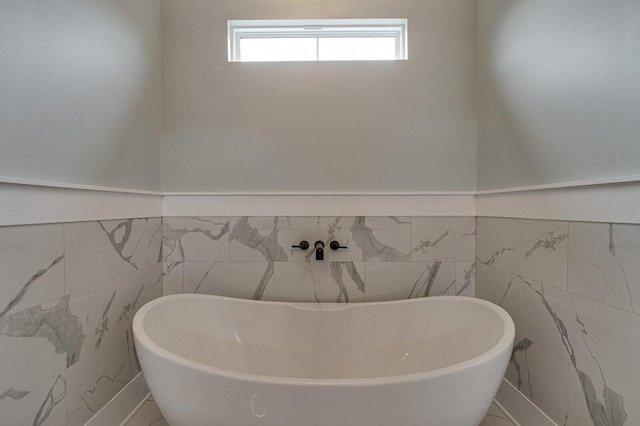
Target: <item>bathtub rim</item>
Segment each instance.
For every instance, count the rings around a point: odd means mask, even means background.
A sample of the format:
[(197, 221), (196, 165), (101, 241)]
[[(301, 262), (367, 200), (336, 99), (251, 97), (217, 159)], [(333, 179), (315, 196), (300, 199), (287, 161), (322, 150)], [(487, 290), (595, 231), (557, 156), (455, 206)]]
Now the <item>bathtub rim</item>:
[[(189, 293), (163, 296), (146, 303), (136, 312), (132, 324), (132, 329), (135, 343), (139, 342), (156, 355), (166, 360), (198, 371), (202, 373), (212, 374), (234, 380), (272, 385), (325, 386), (358, 387), (403, 384), (440, 377), (459, 372), (481, 365), (485, 362), (496, 358), (503, 351), (511, 352), (515, 336), (515, 326), (512, 318), (503, 308), (493, 303), (477, 298), (462, 296), (434, 296), (419, 298), (388, 301), (345, 303), (288, 302), (278, 301), (265, 301), (204, 294), (193, 294)], [(283, 305), (304, 310), (325, 309), (342, 310), (369, 305), (383, 305), (442, 300), (453, 300), (465, 303), (477, 303), (485, 306), (496, 312), (503, 321), (505, 329), (503, 334), (495, 345), (481, 354), (458, 363), (448, 366), (422, 372), (393, 376), (386, 376), (359, 378), (322, 379), (264, 375), (238, 372), (208, 365), (182, 357), (163, 348), (153, 341), (144, 331), (143, 321), (146, 313), (157, 305), (172, 299), (191, 299), (193, 298), (206, 298), (227, 300), (240, 303)], [(314, 308), (297, 308), (298, 305), (310, 305)]]

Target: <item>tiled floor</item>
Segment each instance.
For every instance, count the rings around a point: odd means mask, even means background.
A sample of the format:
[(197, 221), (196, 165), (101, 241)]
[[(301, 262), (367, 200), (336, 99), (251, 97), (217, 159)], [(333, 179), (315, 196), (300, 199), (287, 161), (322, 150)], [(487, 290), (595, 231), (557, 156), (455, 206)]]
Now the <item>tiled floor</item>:
[[(147, 400), (127, 423), (125, 426), (168, 426), (168, 424), (160, 412), (152, 397), (149, 397)], [(515, 426), (500, 409), (494, 404), (493, 404), (480, 426)]]

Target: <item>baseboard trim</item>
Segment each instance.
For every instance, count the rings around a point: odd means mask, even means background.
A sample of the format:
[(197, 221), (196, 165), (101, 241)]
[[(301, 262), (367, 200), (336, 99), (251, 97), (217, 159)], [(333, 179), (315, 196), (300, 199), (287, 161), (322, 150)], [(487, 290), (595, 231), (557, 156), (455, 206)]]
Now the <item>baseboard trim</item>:
[(557, 426), (557, 424), (505, 379), (504, 379), (496, 397), (497, 402), (518, 426)]
[(133, 379), (98, 412), (84, 425), (87, 426), (107, 426), (120, 425), (130, 418), (130, 417), (147, 398), (150, 392), (142, 372)]

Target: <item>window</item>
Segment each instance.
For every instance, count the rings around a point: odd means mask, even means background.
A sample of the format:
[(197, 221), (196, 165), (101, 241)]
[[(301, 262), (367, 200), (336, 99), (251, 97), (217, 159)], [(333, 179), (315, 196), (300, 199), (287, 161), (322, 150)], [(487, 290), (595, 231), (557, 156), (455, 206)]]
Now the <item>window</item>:
[(407, 19), (330, 19), (328, 20), (237, 20), (228, 22), (229, 62), (303, 61), (407, 60)]

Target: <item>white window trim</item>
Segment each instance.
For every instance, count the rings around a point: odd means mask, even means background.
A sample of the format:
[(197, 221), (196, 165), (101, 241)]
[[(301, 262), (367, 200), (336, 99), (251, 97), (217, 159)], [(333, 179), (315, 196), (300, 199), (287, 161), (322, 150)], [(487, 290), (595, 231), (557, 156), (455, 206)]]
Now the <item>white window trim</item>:
[(396, 60), (408, 60), (407, 36), (408, 20), (401, 17), (401, 19), (348, 19), (294, 20), (228, 20), (228, 40), (229, 62), (241, 62), (240, 42), (242, 38), (281, 38), (293, 37), (297, 38), (350, 37), (394, 37), (396, 41)]

